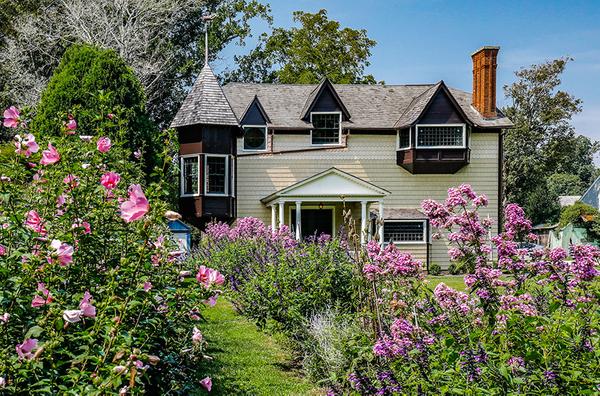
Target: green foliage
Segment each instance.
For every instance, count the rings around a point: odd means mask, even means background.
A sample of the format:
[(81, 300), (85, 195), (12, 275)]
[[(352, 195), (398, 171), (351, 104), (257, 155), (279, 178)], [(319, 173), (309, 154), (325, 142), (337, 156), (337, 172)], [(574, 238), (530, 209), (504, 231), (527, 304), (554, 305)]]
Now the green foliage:
[(441, 267), (439, 264), (435, 263), (431, 263), (429, 266), (429, 270), (427, 274), (437, 276), (435, 275), (440, 275), (441, 271)]
[(557, 200), (558, 196), (566, 193), (579, 194), (593, 181), (597, 172), (593, 162), (593, 156), (598, 150), (598, 144), (583, 136), (577, 136), (571, 123), (572, 116), (581, 111), (581, 100), (560, 89), (562, 75), (570, 58), (561, 58), (520, 70), (516, 72), (517, 81), (510, 85), (504, 87), (506, 96), (512, 100), (512, 104), (504, 109), (504, 113), (515, 123), (515, 127), (505, 132), (504, 146), (505, 158), (503, 173), (506, 201), (522, 205), (534, 224), (557, 221), (560, 211)]
[(560, 217), (560, 221), (559, 226), (564, 227), (569, 224), (573, 224), (577, 226), (581, 226), (584, 222), (583, 217), (589, 216), (593, 218), (597, 217), (599, 213), (597, 209), (585, 203), (581, 202), (577, 202), (574, 204), (563, 208)]
[[(7, 385), (1, 391), (13, 394), (116, 394), (124, 388), (129, 394), (189, 394), (198, 390), (202, 374), (195, 365), (204, 357), (202, 342), (193, 343), (191, 337), (194, 326), (199, 326), (197, 318), (207, 298), (216, 293), (214, 286), (205, 287), (185, 275), (194, 273), (198, 265), (178, 259), (177, 246), (170, 238), (164, 214), (167, 207), (158, 197), (160, 192), (157, 185), (146, 185), (143, 189), (150, 203), (150, 210), (138, 220), (126, 222), (118, 214), (124, 210), (119, 200), (128, 198), (128, 186), (144, 182), (140, 163), (130, 160), (131, 152), (118, 140), (114, 140), (109, 152), (103, 153), (96, 148), (96, 137), (88, 141), (70, 135), (50, 137), (39, 142), (40, 150), (27, 158), (12, 151), (0, 165), (0, 223), (4, 225), (0, 230), (0, 315), (9, 315), (5, 323), (0, 321), (0, 376)], [(96, 314), (69, 323), (67, 312), (80, 309), (82, 297), (87, 290), (91, 295)], [(14, 348), (29, 338), (38, 339), (38, 346), (29, 357), (19, 357)], [(42, 165), (39, 157), (51, 142), (61, 156), (57, 163)], [(120, 174), (120, 182), (110, 191), (100, 183), (101, 176), (110, 171)], [(72, 248), (72, 262), (61, 262), (58, 247)], [(53, 299), (42, 297), (46, 304), (34, 307), (35, 296), (46, 296), (40, 289), (41, 283)], [(38, 214), (44, 231), (31, 226), (32, 211)], [(82, 128), (82, 135), (93, 132), (104, 136), (111, 128), (91, 131)], [(71, 174), (73, 182), (65, 178)]]
[(301, 25), (288, 29), (276, 27), (270, 35), (263, 34), (257, 48), (245, 56), (236, 56), (237, 69), (226, 74), (226, 81), (301, 83), (301, 84), (316, 83), (326, 77), (334, 83), (346, 84), (355, 83), (375, 83), (375, 77), (364, 74), (365, 67), (369, 66), (369, 59), (372, 47), (377, 43), (373, 40), (369, 39), (365, 30), (357, 30), (349, 28), (341, 28), (340, 23), (329, 19), (325, 8), (315, 13), (297, 11), (293, 13), (293, 20)]

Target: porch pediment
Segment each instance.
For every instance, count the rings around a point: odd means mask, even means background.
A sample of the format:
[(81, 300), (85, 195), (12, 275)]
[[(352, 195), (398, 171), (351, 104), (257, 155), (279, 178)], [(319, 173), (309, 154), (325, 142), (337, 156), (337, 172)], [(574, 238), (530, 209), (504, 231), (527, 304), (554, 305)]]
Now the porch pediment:
[(337, 201), (349, 200), (362, 198), (379, 199), (391, 193), (384, 189), (353, 175), (335, 168), (331, 168), (323, 172), (314, 175), (280, 190), (260, 200), (265, 204), (280, 199), (292, 200), (302, 198), (326, 198)]

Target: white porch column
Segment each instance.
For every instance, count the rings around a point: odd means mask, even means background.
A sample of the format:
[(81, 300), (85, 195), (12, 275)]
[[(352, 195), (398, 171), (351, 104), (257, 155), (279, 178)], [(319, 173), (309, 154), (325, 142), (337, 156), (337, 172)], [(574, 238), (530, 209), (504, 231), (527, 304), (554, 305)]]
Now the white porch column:
[(366, 242), (367, 226), (367, 201), (361, 201), (361, 225), (360, 236), (361, 244), (365, 244)]
[(277, 215), (276, 204), (272, 204), (274, 205), (271, 205), (271, 225), (272, 231), (275, 231), (277, 228)]
[(379, 218), (380, 222), (379, 229), (379, 240), (380, 244), (384, 244), (384, 222), (383, 224), (384, 218), (384, 207), (383, 200), (379, 200)]
[(285, 202), (281, 201), (283, 202), (279, 202), (279, 227), (282, 227), (284, 224), (284, 210)]
[(295, 227), (296, 239), (299, 240), (301, 239), (301, 207), (302, 201), (296, 201), (296, 212)]

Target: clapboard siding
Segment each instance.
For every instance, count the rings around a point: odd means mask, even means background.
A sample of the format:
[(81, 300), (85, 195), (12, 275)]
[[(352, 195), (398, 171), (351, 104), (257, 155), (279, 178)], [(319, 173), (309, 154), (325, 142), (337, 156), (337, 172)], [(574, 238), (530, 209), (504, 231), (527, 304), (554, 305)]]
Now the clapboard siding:
[[(332, 167), (352, 174), (391, 192), (383, 201), (386, 207), (419, 208), (422, 200), (427, 199), (443, 200), (447, 197), (447, 188), (465, 183), (471, 184), (475, 191), (486, 194), (489, 199), (489, 206), (481, 212), (484, 217), (488, 215), (497, 222), (498, 206), (498, 133), (473, 133), (471, 137), (471, 161), (469, 165), (454, 174), (413, 175), (396, 165), (395, 158), (396, 135), (349, 135), (347, 142), (347, 148), (239, 157), (237, 170), (238, 184), (237, 205), (238, 217), (254, 216), (270, 224), (271, 211), (260, 203), (260, 199), (274, 192)], [(274, 139), (274, 150), (307, 148), (308, 135), (276, 135)], [(439, 264), (444, 268), (448, 266), (447, 247), (444, 241), (433, 241), (431, 247), (431, 261)], [(238, 150), (242, 142), (238, 138)]]

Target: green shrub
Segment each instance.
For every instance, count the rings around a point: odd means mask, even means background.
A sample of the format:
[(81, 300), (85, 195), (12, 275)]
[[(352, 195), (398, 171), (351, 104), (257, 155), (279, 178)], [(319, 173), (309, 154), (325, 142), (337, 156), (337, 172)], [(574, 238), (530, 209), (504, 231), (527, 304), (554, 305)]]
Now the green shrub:
[(571, 223), (577, 226), (581, 226), (584, 225), (584, 221), (582, 217), (590, 216), (590, 217), (594, 218), (598, 217), (599, 211), (591, 206), (585, 203), (581, 202), (575, 202), (574, 204), (566, 207), (562, 209), (560, 217), (560, 221), (559, 226), (564, 227)]
[(464, 273), (463, 266), (460, 264), (462, 263), (454, 262), (449, 265), (448, 270), (449, 274), (454, 275), (456, 275)]
[(72, 117), (77, 122), (77, 130), (83, 130), (86, 134), (96, 135), (99, 128), (98, 123), (114, 116), (116, 127), (106, 132), (110, 138), (122, 141), (132, 151), (140, 149), (147, 153), (147, 169), (151, 169), (154, 164), (153, 151), (158, 142), (155, 140), (156, 129), (150, 121), (145, 108), (146, 99), (141, 84), (133, 72), (114, 50), (103, 49), (88, 45), (73, 45), (64, 54), (60, 63), (54, 72), (41, 96), (32, 125), (33, 129), (49, 136), (62, 136), (66, 131), (65, 123)]
[(441, 267), (439, 264), (435, 263), (431, 263), (429, 266), (429, 270), (427, 274), (436, 276), (441, 274)]

